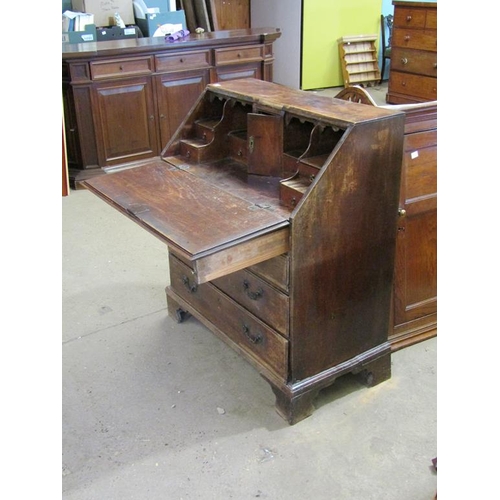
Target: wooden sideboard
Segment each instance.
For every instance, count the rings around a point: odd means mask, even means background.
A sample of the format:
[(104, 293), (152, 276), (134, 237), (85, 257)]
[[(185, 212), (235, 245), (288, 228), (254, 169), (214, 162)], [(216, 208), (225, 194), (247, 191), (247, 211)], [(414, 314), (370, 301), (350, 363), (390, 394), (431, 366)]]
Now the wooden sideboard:
[(190, 313), (250, 362), (270, 384), (275, 394), (277, 412), (292, 425), (311, 414), (316, 393), (346, 373), (358, 373), (369, 387), (387, 379), (391, 372), (391, 346), (388, 339), (392, 294), (405, 119), (402, 112), (333, 99), (255, 79), (244, 79), (209, 85), (160, 156), (143, 165), (88, 179), (83, 185), (169, 246), (170, 283), (166, 290), (169, 315), (182, 322)]
[(394, 9), (394, 19), (389, 80), (386, 101), (392, 104), (399, 104), (432, 101), (437, 100), (437, 3), (433, 2), (393, 1)]
[(394, 350), (410, 345), (436, 335), (437, 321), (437, 102), (430, 102), (399, 107), (405, 112), (404, 150), (401, 182), (396, 253), (392, 331), (389, 337)]
[(273, 43), (282, 34), (276, 28), (263, 28), (211, 32), (190, 35), (174, 42), (165, 41), (162, 37), (62, 45), (62, 81), (70, 182), (74, 186), (79, 181), (101, 173), (103, 168), (139, 161), (158, 156), (208, 84), (216, 82), (248, 77), (271, 81), (273, 77)]

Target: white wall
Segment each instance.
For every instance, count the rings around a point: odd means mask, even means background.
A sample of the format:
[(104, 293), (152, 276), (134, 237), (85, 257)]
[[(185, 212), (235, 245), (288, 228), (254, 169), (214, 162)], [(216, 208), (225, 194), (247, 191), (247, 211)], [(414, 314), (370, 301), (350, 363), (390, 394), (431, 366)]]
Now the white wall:
[(300, 89), (301, 43), (301, 0), (251, 0), (251, 28), (273, 27), (281, 29), (282, 35), (273, 45), (275, 58), (273, 70), (273, 81), (296, 89)]

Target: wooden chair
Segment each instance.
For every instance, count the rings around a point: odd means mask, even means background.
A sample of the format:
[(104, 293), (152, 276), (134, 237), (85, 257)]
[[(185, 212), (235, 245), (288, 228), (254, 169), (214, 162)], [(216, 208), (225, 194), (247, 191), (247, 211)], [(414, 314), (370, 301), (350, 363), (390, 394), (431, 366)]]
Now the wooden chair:
[(384, 77), (385, 68), (386, 60), (391, 60), (391, 51), (392, 35), (394, 16), (391, 14), (385, 16), (381, 13), (381, 37), (382, 45), (381, 49), (382, 55), (381, 82), (383, 81)]
[(358, 103), (371, 105), (376, 106), (375, 102), (368, 92), (363, 88), (359, 86), (350, 86), (345, 88), (338, 93), (335, 98)]

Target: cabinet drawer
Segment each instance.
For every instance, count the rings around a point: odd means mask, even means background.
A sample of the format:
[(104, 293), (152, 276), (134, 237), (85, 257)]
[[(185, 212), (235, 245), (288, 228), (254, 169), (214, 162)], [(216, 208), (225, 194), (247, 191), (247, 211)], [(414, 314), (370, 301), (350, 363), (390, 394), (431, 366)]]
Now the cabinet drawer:
[(393, 71), (400, 71), (436, 77), (437, 75), (437, 55), (435, 52), (431, 52), (407, 49), (403, 49), (394, 47), (392, 50), (391, 65)]
[(289, 259), (288, 254), (284, 255), (281, 255), (252, 266), (248, 268), (251, 271), (277, 287), (287, 294), (289, 290)]
[(289, 328), (289, 300), (288, 296), (274, 288), (264, 280), (250, 272), (246, 270), (242, 270), (212, 281), (213, 284), (267, 324), (288, 338)]
[(126, 76), (145, 75), (153, 73), (153, 61), (152, 57), (142, 57), (140, 58), (131, 58), (91, 62), (91, 71), (92, 79), (96, 80)]
[(392, 48), (399, 47), (413, 49), (425, 50), (437, 52), (437, 34), (435, 30), (413, 30), (395, 29), (393, 34), (392, 43)]
[(263, 59), (263, 46), (248, 46), (244, 47), (225, 49), (215, 49), (215, 65), (221, 65), (234, 64), (242, 62), (249, 62), (258, 61)]
[(398, 93), (413, 96), (431, 101), (437, 99), (437, 79), (432, 77), (417, 75), (395, 71), (391, 71), (391, 75), (389, 83), (389, 92)]
[(182, 53), (177, 53), (166, 55), (155, 56), (156, 72), (172, 71), (181, 71), (186, 69), (190, 69), (210, 67), (210, 51), (196, 51), (198, 52)]
[(427, 12), (425, 9), (415, 8), (408, 7), (408, 8), (398, 6), (395, 10), (394, 17), (394, 27), (425, 28), (426, 24), (426, 18)]
[(193, 308), (188, 311), (196, 316), (196, 311), (219, 329), (248, 356), (253, 360), (271, 370), (282, 379), (286, 381), (288, 365), (288, 341), (211, 284), (207, 283), (196, 286), (192, 280), (192, 270), (170, 254), (170, 289)]

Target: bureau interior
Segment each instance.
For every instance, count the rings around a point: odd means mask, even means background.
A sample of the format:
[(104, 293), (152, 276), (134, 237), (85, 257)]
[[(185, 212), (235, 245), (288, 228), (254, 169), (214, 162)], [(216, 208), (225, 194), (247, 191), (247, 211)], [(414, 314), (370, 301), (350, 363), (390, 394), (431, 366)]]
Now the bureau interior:
[(221, 95), (207, 90), (161, 155), (166, 161), (253, 203), (264, 203), (289, 210), (293, 209), (311, 185), (319, 172), (329, 161), (336, 146), (345, 132), (344, 128), (312, 118), (308, 119), (280, 109), (271, 109), (258, 103)]

